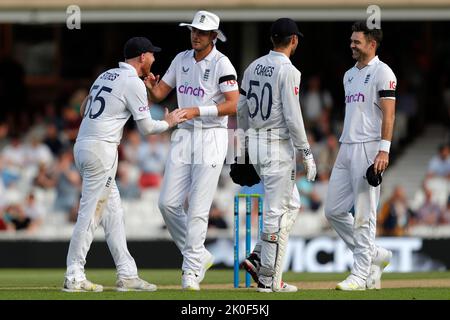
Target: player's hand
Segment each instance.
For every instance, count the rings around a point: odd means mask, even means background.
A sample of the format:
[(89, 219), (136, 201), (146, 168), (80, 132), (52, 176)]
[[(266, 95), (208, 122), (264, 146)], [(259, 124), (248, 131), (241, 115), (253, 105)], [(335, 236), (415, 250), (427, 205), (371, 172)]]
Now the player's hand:
[(187, 120), (186, 115), (186, 111), (183, 109), (177, 109), (169, 113), (167, 107), (165, 110), (165, 120), (169, 125), (170, 128), (174, 126)]
[(374, 161), (374, 170), (375, 174), (377, 174), (383, 172), (388, 167), (389, 161), (389, 153), (388, 153), (384, 151), (379, 151)]
[(303, 162), (306, 172), (306, 177), (308, 181), (314, 181), (316, 176), (317, 171), (315, 162), (313, 156), (310, 149), (306, 149), (302, 150)]
[(149, 90), (151, 90), (158, 84), (160, 77), (160, 75), (156, 75), (156, 77), (153, 73), (149, 72), (151, 73), (146, 77), (144, 78), (144, 82), (146, 86)]
[(190, 108), (184, 108), (183, 110), (187, 111), (186, 112), (186, 116), (187, 120), (189, 120), (200, 115), (199, 108), (197, 107), (192, 107)]

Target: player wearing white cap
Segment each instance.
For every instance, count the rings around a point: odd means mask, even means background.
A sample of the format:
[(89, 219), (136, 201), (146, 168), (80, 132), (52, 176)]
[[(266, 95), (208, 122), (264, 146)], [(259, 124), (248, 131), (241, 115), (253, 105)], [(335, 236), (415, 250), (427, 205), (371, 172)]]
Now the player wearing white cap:
[(124, 125), (132, 114), (141, 133), (145, 135), (162, 132), (185, 120), (185, 111), (178, 110), (166, 115), (165, 120), (161, 121), (152, 120), (149, 110), (148, 98), (144, 82), (138, 77), (147, 76), (154, 61), (154, 53), (162, 50), (143, 37), (135, 37), (127, 41), (124, 48), (125, 62), (120, 62), (118, 67), (99, 74), (81, 108), (83, 118), (74, 148), (74, 159), (82, 178), (82, 195), (76, 224), (71, 239), (67, 257), (67, 269), (62, 290), (68, 292), (78, 292), (82, 291), (101, 292), (103, 287), (86, 279), (84, 268), (86, 257), (98, 225), (104, 227), (106, 240), (117, 269), (117, 280), (116, 285), (118, 291), (155, 291), (158, 287), (139, 278), (135, 261), (128, 251), (122, 209), (119, 192), (115, 182), (118, 160), (117, 148), (121, 139)]
[[(219, 28), (220, 17), (208, 11), (197, 11), (191, 23), (181, 23), (180, 26), (187, 26), (191, 31), (191, 41), (192, 49), (179, 53), (172, 62), (164, 77), (159, 82), (159, 76), (149, 76), (146, 81), (152, 101), (158, 102), (166, 98), (170, 91), (176, 87), (178, 107), (186, 111), (188, 120), (179, 126), (173, 133), (171, 139), (171, 147), (166, 165), (159, 202), (159, 207), (172, 237), (183, 256), (182, 275), (182, 288), (188, 290), (199, 290), (206, 271), (213, 263), (213, 256), (206, 249), (204, 245), (207, 229), (209, 213), (227, 151), (228, 141), (227, 124), (229, 115), (235, 115), (239, 96), (236, 72), (229, 59), (215, 48), (216, 38), (224, 42), (226, 38)], [(188, 205), (187, 211), (183, 208), (187, 199)]]
[[(392, 139), (395, 114), (395, 100), (396, 78), (389, 66), (379, 60), (376, 51), (382, 39), (382, 29), (369, 29), (365, 22), (357, 22), (352, 27), (351, 43), (352, 57), (358, 62), (345, 73), (343, 80), (346, 108), (343, 132), (340, 138), (341, 146), (330, 178), (325, 208), (326, 217), (335, 230), (353, 252), (354, 261), (349, 277), (336, 285), (338, 290), (352, 290), (379, 289), (382, 270), (388, 265), (392, 255), (390, 251), (375, 245), (377, 209), (380, 193), (381, 173), (387, 168), (389, 161), (390, 142)], [(350, 212), (354, 207), (354, 217)]]
[[(264, 185), (264, 200), (265, 210), (263, 220), (264, 224), (261, 240), (256, 245), (252, 253), (242, 264), (258, 284), (258, 292), (296, 292), (297, 288), (282, 281), (283, 261), (290, 231), (294, 223), (300, 208), (300, 197), (295, 182), (296, 161), (295, 152), (300, 152), (303, 158), (307, 180), (314, 181), (316, 173), (316, 167), (306, 135), (299, 101), (300, 73), (290, 61), (290, 57), (295, 53), (301, 35), (295, 22), (288, 18), (280, 18), (271, 25), (271, 38), (274, 49), (267, 54), (253, 61), (245, 71), (241, 86), (238, 108), (238, 127), (246, 131), (249, 157)], [(241, 146), (245, 145), (241, 135)]]

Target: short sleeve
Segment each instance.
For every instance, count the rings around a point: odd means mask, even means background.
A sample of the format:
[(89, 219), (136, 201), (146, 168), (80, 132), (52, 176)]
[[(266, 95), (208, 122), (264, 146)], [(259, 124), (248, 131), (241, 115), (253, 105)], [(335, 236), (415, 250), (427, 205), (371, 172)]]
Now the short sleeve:
[(174, 58), (162, 79), (166, 84), (172, 88), (175, 88), (176, 86), (176, 70), (178, 62), (178, 61), (180, 58), (180, 54)]
[(217, 71), (218, 75), (218, 82), (220, 90), (223, 93), (238, 90), (237, 75), (235, 69), (228, 58), (224, 56), (219, 61), (217, 65), (218, 69)]
[(397, 80), (395, 75), (391, 69), (387, 65), (383, 65), (379, 71), (378, 70), (376, 85), (376, 89), (378, 93), (380, 98), (391, 99), (395, 99), (395, 92), (397, 84)]
[(135, 121), (146, 118), (150, 117), (150, 110), (148, 102), (147, 93), (145, 85), (142, 80), (137, 77), (130, 77), (127, 82), (126, 87), (124, 91), (124, 97), (126, 104), (127, 109), (130, 111)]

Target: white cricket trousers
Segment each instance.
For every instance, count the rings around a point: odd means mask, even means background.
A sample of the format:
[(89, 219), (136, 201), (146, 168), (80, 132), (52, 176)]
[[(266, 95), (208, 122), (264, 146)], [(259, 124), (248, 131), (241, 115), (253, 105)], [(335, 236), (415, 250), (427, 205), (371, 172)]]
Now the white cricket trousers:
[[(377, 253), (375, 245), (377, 209), (380, 195), (380, 186), (376, 187), (370, 186), (366, 179), (366, 170), (374, 161), (379, 149), (379, 141), (349, 144), (342, 143), (330, 178), (325, 208), (325, 214), (329, 222), (353, 253), (354, 261), (351, 273), (363, 279), (368, 277), (373, 256)], [(349, 211), (354, 207), (354, 218)]]
[(115, 177), (118, 163), (117, 144), (99, 141), (82, 141), (75, 143), (74, 150), (75, 163), (82, 177), (82, 193), (77, 220), (71, 239), (67, 259), (67, 268), (66, 279), (80, 281), (86, 279), (84, 268), (86, 257), (93, 239), (95, 230), (99, 224), (104, 228), (106, 240), (117, 269), (117, 275), (121, 277), (130, 278), (137, 276), (137, 268), (134, 260), (130, 254), (127, 247), (123, 213), (119, 192), (115, 182)]
[[(199, 275), (206, 253), (204, 244), (207, 231), (209, 213), (228, 148), (228, 133), (226, 128), (197, 129), (178, 129), (173, 132), (171, 138), (171, 146), (166, 164), (159, 201), (159, 207), (170, 234), (183, 256), (182, 271), (190, 270)], [(187, 211), (185, 211), (186, 199), (187, 201)]]
[[(295, 183), (296, 174), (295, 151), (291, 140), (287, 139), (267, 140), (263, 138), (255, 136), (249, 136), (249, 157), (262, 181), (264, 188), (264, 201), (263, 232), (270, 234), (279, 232), (280, 228), (281, 217), (288, 212), (297, 215), (300, 208), (300, 196)], [(257, 247), (261, 247), (261, 265), (267, 269), (275, 271), (275, 265), (279, 249), (285, 250), (287, 245), (287, 241), (282, 248), (277, 247), (281, 244), (258, 240), (254, 251), (258, 251)], [(272, 277), (260, 277), (260, 280), (266, 285), (271, 285)]]

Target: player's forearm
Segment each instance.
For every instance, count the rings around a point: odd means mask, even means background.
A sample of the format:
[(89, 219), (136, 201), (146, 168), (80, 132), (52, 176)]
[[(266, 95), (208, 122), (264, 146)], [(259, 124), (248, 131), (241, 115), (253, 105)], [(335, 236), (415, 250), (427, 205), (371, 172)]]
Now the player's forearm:
[(225, 101), (224, 103), (217, 105), (218, 115), (219, 116), (225, 116), (232, 115), (236, 115), (237, 111), (237, 101)]
[(166, 121), (162, 120), (163, 121), (154, 120), (150, 118), (146, 118), (136, 121), (136, 122), (138, 129), (141, 134), (146, 135), (152, 134), (161, 133), (165, 131), (169, 128), (169, 124)]
[(391, 100), (383, 99), (381, 103), (381, 108), (383, 113), (382, 124), (381, 136), (382, 140), (391, 141), (392, 141), (393, 133), (395, 118), (395, 100)]

